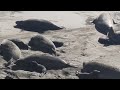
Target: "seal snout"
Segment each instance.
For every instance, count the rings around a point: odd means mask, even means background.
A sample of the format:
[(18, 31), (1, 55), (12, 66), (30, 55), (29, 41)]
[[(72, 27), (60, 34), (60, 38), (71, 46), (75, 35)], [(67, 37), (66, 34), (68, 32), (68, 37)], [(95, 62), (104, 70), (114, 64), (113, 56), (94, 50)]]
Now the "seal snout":
[(24, 21), (16, 21), (16, 23), (17, 25), (22, 23)]
[(17, 24), (13, 27), (16, 28), (17, 28), (22, 25), (23, 21), (18, 21), (14, 22)]

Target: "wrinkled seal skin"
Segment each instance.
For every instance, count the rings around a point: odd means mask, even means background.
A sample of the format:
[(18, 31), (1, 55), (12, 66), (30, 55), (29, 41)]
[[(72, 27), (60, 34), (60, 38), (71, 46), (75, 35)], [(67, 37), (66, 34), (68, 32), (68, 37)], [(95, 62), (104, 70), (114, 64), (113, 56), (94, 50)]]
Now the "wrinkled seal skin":
[(6, 39), (4, 40), (3, 40), (0, 46), (1, 54), (3, 55), (4, 59), (8, 61), (8, 60), (12, 59), (16, 60), (20, 58), (21, 56), (21, 52), (18, 46), (11, 41)]
[(56, 55), (56, 47), (52, 41), (43, 36), (39, 34), (40, 35), (36, 35), (32, 37), (28, 44), (31, 48), (33, 50), (39, 50), (43, 52), (51, 54)]
[(24, 66), (23, 67), (24, 64), (23, 63), (35, 62), (39, 64), (44, 66), (47, 70), (57, 70), (69, 67), (75, 67), (68, 64), (63, 60), (62, 60), (59, 58), (49, 55), (32, 55), (24, 58), (22, 58), (18, 60), (14, 63), (15, 65), (16, 66), (12, 67), (14, 69), (18, 67), (21, 67), (21, 64), (23, 68)]
[(104, 13), (100, 14), (98, 18), (96, 18), (93, 22), (95, 25), (96, 30), (101, 33), (105, 35), (107, 35), (108, 32), (110, 32), (114, 33), (113, 26), (114, 26), (114, 22), (112, 18), (109, 13)]

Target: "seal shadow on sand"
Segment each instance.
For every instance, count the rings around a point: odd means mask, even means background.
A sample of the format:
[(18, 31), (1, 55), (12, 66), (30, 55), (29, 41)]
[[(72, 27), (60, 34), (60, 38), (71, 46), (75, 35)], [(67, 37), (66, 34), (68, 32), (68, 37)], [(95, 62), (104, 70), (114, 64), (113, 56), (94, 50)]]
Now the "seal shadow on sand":
[(106, 38), (99, 38), (98, 41), (99, 43), (104, 45), (105, 46), (116, 45), (120, 45), (120, 34), (115, 34), (114, 38), (113, 36), (114, 40), (114, 42), (112, 39)]
[(44, 20), (30, 19), (28, 20), (20, 21), (16, 21), (16, 26), (14, 26), (14, 28), (18, 28), (26, 31), (30, 31), (34, 32), (43, 33), (46, 31), (51, 30), (60, 30), (64, 28), (65, 27), (60, 27), (50, 22), (51, 21)]

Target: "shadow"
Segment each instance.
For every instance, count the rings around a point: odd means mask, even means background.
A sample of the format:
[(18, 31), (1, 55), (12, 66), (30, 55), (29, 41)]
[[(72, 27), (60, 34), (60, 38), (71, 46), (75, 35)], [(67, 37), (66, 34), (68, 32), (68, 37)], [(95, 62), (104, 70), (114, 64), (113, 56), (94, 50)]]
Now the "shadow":
[(56, 48), (61, 47), (65, 44), (62, 42), (56, 41), (52, 41), (56, 47)]
[(21, 41), (22, 40), (16, 39), (8, 39), (17, 45), (20, 49), (24, 50), (28, 50), (29, 49), (28, 45)]
[(59, 27), (56, 25), (46, 20), (41, 20), (33, 19), (29, 19), (31, 20), (20, 21), (16, 21), (16, 24), (18, 25), (14, 26), (14, 28), (18, 28), (23, 30), (30, 31), (34, 32), (43, 33), (46, 31), (51, 30), (58, 30), (63, 29), (63, 27)]
[(104, 44), (102, 45), (107, 46), (114, 45), (114, 43), (108, 39), (105, 39), (99, 38), (98, 42), (101, 44)]
[(55, 55), (56, 57), (56, 51), (49, 48), (45, 48), (39, 47), (40, 48), (31, 46), (31, 48), (30, 49), (34, 51), (42, 51), (44, 53), (48, 53), (52, 55)]
[(120, 45), (120, 34), (116, 34), (110, 38), (106, 39), (104, 38), (99, 38), (98, 42), (101, 44), (103, 44), (105, 46), (116, 45)]

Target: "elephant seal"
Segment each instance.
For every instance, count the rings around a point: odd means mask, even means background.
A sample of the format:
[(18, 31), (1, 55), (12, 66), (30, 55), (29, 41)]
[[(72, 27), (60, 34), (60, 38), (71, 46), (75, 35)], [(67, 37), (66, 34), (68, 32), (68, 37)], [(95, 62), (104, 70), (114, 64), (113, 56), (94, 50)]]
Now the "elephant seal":
[(12, 66), (11, 64), (10, 69), (15, 70), (23, 70), (27, 71), (34, 72), (34, 71), (40, 73), (46, 73), (46, 69), (43, 65), (39, 64), (35, 61), (28, 61), (22, 60), (24, 61), (17, 62)]
[(119, 68), (114, 66), (108, 65), (102, 63), (96, 62), (86, 62), (88, 63), (83, 63), (83, 69), (81, 69), (81, 72), (84, 73), (85, 72), (90, 73), (94, 71), (95, 70), (100, 71), (98, 74), (98, 78), (100, 78), (105, 79), (103, 78), (108, 79), (120, 79), (120, 69)]
[(81, 71), (82, 73), (87, 72), (89, 73), (95, 70), (97, 70), (101, 72), (119, 72), (120, 73), (118, 69), (114, 67), (100, 63), (96, 62), (89, 62), (85, 63), (84, 61), (83, 65), (83, 69), (81, 69)]
[(9, 40), (16, 44), (20, 49), (27, 50), (29, 49), (28, 45), (24, 43), (24, 42), (19, 39), (18, 39), (12, 38), (14, 39), (7, 39)]
[(100, 71), (94, 70), (92, 72), (88, 73), (84, 73), (76, 72), (76, 76), (78, 76), (80, 80), (81, 79), (99, 79), (99, 75)]
[(113, 28), (115, 23), (113, 19), (112, 18), (109, 13), (103, 13), (98, 16), (100, 17), (98, 17), (95, 19), (94, 19), (92, 23), (96, 24), (95, 25), (96, 30), (101, 33), (105, 35), (109, 34), (107, 33), (109, 32), (114, 33), (114, 32)]
[[(29, 64), (27, 63), (35, 62), (39, 64), (39, 65), (43, 65), (47, 70), (57, 70), (69, 67), (76, 67), (74, 66), (73, 66), (67, 63), (63, 60), (59, 58), (49, 55), (43, 54), (44, 55), (34, 54), (36, 55), (31, 55), (24, 58), (22, 58), (18, 60), (14, 63), (16, 65), (10, 68), (15, 69), (17, 69), (17, 67), (24, 67), (24, 64)], [(32, 66), (28, 68), (35, 68), (31, 65)]]
[(43, 52), (56, 55), (56, 47), (52, 41), (43, 36), (39, 34), (40, 35), (36, 35), (31, 38), (28, 44), (31, 48), (33, 50), (39, 50)]
[(4, 39), (1, 43), (0, 47), (1, 53), (5, 60), (9, 61), (11, 59), (17, 60), (18, 59), (22, 56), (21, 53), (21, 52), (18, 46), (11, 41), (6, 39)]
[(42, 33), (49, 30), (56, 30), (63, 29), (63, 27), (58, 27), (58, 26), (54, 24), (49, 21), (41, 19), (40, 20), (36, 19), (27, 19), (29, 20), (20, 21), (16, 21), (16, 23), (17, 25), (13, 27), (18, 28), (19, 28), (24, 30), (37, 32)]

